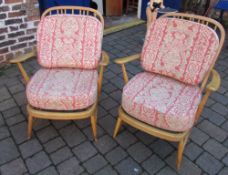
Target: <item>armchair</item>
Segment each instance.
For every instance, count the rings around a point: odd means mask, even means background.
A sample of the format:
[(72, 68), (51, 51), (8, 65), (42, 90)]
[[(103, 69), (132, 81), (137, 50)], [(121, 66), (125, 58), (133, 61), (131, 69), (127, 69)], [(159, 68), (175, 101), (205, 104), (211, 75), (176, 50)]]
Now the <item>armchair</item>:
[[(125, 84), (123, 89), (122, 102), (119, 108), (119, 114), (113, 136), (115, 139), (122, 124), (125, 123), (156, 137), (170, 141), (179, 142), (176, 163), (177, 169), (179, 169), (181, 164), (184, 148), (190, 134), (191, 130), (198, 119), (211, 93), (220, 87), (220, 77), (217, 71), (213, 67), (219, 55), (224, 42), (225, 34), (224, 28), (215, 20), (205, 17), (190, 14), (174, 13), (164, 15), (155, 21), (150, 27), (147, 32), (143, 49), (141, 54), (137, 54), (127, 57), (116, 59), (115, 63), (121, 65)], [(141, 59), (141, 64), (145, 71), (136, 75), (129, 81), (125, 65), (127, 63), (138, 59)]]
[[(57, 120), (70, 120), (90, 118), (92, 127), (93, 135), (96, 141), (97, 132), (96, 127), (96, 121), (98, 97), (101, 91), (104, 67), (108, 65), (109, 61), (109, 57), (107, 53), (101, 50), (104, 24), (104, 20), (100, 13), (93, 9), (84, 7), (68, 6), (51, 7), (43, 13), (38, 27), (37, 36), (37, 50), (33, 50), (32, 52), (10, 61), (12, 63), (17, 64), (26, 84), (26, 94), (28, 102), (27, 108), (28, 114), (28, 136), (30, 139), (32, 132), (33, 118)], [(38, 70), (30, 79), (23, 66), (22, 63), (37, 55), (38, 61), (42, 68)]]

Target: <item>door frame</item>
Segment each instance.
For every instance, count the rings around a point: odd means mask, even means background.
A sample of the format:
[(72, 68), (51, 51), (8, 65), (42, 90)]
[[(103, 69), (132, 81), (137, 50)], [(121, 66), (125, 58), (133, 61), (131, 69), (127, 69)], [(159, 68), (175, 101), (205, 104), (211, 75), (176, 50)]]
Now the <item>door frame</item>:
[(138, 3), (137, 16), (140, 20), (141, 17), (141, 13), (142, 7), (142, 0), (139, 0)]

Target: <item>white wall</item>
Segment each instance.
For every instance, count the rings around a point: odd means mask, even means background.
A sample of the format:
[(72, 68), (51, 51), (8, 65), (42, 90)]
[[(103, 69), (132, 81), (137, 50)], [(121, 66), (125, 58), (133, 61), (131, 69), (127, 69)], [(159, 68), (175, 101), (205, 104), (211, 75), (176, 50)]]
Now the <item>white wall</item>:
[(142, 4), (142, 0), (139, 0), (138, 3), (137, 16), (139, 18), (141, 18), (141, 10)]

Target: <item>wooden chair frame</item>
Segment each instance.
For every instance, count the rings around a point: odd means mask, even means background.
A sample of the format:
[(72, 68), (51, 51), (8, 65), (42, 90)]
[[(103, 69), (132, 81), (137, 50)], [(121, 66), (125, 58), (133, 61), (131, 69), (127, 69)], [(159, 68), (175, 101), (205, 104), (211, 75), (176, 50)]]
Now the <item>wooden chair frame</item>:
[[(32, 133), (33, 119), (34, 118), (46, 119), (57, 120), (68, 120), (83, 119), (90, 118), (91, 122), (92, 130), (94, 138), (96, 141), (97, 133), (96, 124), (97, 118), (96, 120), (97, 114), (97, 108), (98, 98), (97, 101), (91, 106), (86, 109), (78, 111), (69, 111), (71, 112), (63, 111), (56, 111), (44, 110), (35, 108), (28, 104), (27, 106), (28, 116), (28, 138), (31, 138)], [(102, 15), (97, 11), (93, 9), (84, 7), (70, 6), (57, 6), (59, 7), (54, 7), (46, 10), (43, 14), (41, 18), (41, 19), (48, 15), (52, 15), (53, 10), (56, 14), (65, 14), (71, 11), (73, 15), (76, 12), (74, 11), (78, 11), (78, 14), (87, 15), (91, 15), (91, 14), (100, 20), (103, 26), (104, 26), (104, 21)], [(18, 64), (17, 65), (18, 67), (26, 84), (28, 83), (29, 79), (29, 77), (22, 64), (24, 62), (33, 57), (36, 57), (36, 50), (31, 51), (33, 52), (28, 53), (17, 58), (11, 60), (10, 63)], [(107, 53), (104, 51), (102, 51), (101, 56), (101, 60), (99, 66), (98, 87), (98, 96), (100, 95), (103, 78), (104, 67), (108, 65), (109, 61), (109, 57)]]
[[(168, 17), (173, 18), (177, 18), (189, 20), (204, 24), (213, 28), (216, 32), (218, 29), (220, 36), (220, 40), (219, 47), (215, 56), (214, 62), (205, 76), (200, 86), (201, 89), (204, 94), (200, 103), (197, 111), (195, 117), (195, 124), (199, 118), (204, 107), (209, 97), (212, 92), (217, 90), (220, 86), (220, 81), (221, 83), (220, 77), (217, 71), (213, 69), (215, 63), (221, 51), (224, 41), (225, 37), (225, 33), (224, 29), (221, 24), (214, 20), (206, 17), (191, 14), (175, 13), (169, 13), (160, 17), (163, 18)], [(119, 116), (115, 128), (113, 136), (115, 138), (122, 124), (126, 123), (138, 129), (156, 137), (170, 141), (179, 142), (177, 155), (176, 164), (177, 169), (179, 169), (181, 164), (184, 149), (187, 141), (190, 134), (191, 129), (183, 132), (173, 132), (154, 127), (136, 119), (132, 117), (124, 111), (121, 105), (119, 108)], [(136, 54), (131, 56), (120, 58), (115, 60), (115, 63), (121, 65), (125, 84), (129, 81), (126, 69), (125, 64), (130, 62), (136, 60), (140, 59), (140, 54)]]

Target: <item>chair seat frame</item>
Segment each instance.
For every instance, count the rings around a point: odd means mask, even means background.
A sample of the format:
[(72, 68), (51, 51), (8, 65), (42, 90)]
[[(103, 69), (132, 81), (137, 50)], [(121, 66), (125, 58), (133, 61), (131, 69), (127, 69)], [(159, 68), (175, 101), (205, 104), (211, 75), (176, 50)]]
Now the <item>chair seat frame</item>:
[[(176, 166), (178, 170), (180, 168), (184, 149), (189, 137), (192, 128), (182, 132), (174, 132), (155, 127), (138, 120), (130, 115), (124, 110), (122, 106), (120, 106), (119, 109), (118, 117), (115, 128), (113, 136), (115, 138), (119, 131), (121, 126), (125, 123), (130, 125), (136, 128), (153, 136), (169, 141), (178, 142), (178, 149), (177, 153)], [(201, 90), (204, 94), (198, 107), (197, 111), (195, 115), (195, 123), (197, 122), (209, 97), (211, 93), (218, 90), (220, 86), (221, 80), (219, 75), (217, 71), (213, 69), (215, 62), (214, 62), (205, 76), (200, 86)], [(169, 13), (159, 17), (162, 18), (168, 17), (175, 18), (184, 19), (201, 23), (213, 27), (214, 30), (220, 30), (220, 44), (217, 52), (215, 61), (216, 61), (221, 51), (224, 41), (225, 37), (225, 33), (224, 29), (221, 24), (214, 20), (206, 17), (191, 14), (175, 13)], [(130, 56), (126, 57), (119, 58), (115, 60), (115, 63), (120, 65), (122, 69), (124, 82), (127, 84), (129, 80), (125, 64), (140, 59), (140, 54), (135, 54)]]
[[(97, 107), (98, 99), (97, 97), (97, 99), (94, 104), (83, 110), (77, 111), (60, 111), (40, 109), (35, 108), (32, 106), (28, 104), (27, 106), (28, 116), (28, 138), (31, 138), (32, 134), (33, 119), (36, 118), (42, 119), (59, 120), (74, 120), (85, 119), (90, 118), (92, 129), (93, 136), (96, 141), (97, 139), (97, 131), (96, 127), (97, 117)], [(78, 14), (87, 15), (91, 15), (93, 12), (93, 16), (97, 18), (101, 21), (101, 22), (104, 27), (104, 21), (102, 15), (97, 11), (93, 9), (84, 7), (70, 6), (57, 6), (59, 7), (55, 7), (47, 9), (43, 14), (41, 18), (43, 18), (48, 15), (52, 15), (52, 12), (55, 12), (55, 14), (65, 14), (71, 12), (73, 14), (78, 11)], [(17, 64), (18, 67), (26, 84), (28, 83), (30, 78), (28, 74), (22, 64), (24, 62), (32, 58), (37, 56), (37, 52), (35, 49), (29, 53), (26, 54), (11, 60), (10, 63), (15, 64)], [(101, 61), (100, 61), (98, 69), (99, 73), (98, 77), (98, 98), (100, 96), (103, 78), (104, 68), (108, 65), (109, 61), (109, 57), (107, 53), (104, 51), (102, 51), (101, 56)]]

